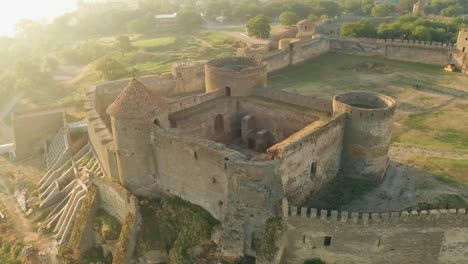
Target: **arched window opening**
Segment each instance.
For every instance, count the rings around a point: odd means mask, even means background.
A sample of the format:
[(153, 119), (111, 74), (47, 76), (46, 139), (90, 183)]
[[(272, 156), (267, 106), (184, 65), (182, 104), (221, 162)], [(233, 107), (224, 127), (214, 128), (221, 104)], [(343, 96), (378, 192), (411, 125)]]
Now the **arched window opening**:
[(229, 87), (225, 87), (225, 96), (230, 97), (231, 95), (231, 88)]
[(177, 75), (178, 78), (182, 78), (182, 73), (180, 72), (178, 72)]
[(159, 119), (154, 119), (153, 124), (159, 126), (160, 126), (160, 122)]
[(224, 133), (224, 119), (222, 114), (218, 114), (215, 119), (215, 133)]

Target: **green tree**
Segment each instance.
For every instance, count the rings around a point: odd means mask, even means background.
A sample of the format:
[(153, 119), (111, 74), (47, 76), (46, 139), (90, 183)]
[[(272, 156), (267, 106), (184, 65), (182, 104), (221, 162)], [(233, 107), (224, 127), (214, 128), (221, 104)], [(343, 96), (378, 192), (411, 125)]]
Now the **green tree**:
[(271, 28), (269, 24), (271, 22), (269, 18), (264, 15), (258, 15), (248, 21), (246, 28), (249, 36), (253, 36), (261, 38), (268, 38), (270, 35)]
[(280, 16), (280, 20), (282, 25), (285, 26), (290, 26), (295, 25), (299, 22), (299, 18), (296, 13), (289, 11), (284, 11)]
[(452, 5), (448, 7), (441, 10), (440, 13), (440, 14), (444, 16), (455, 17), (453, 16), (458, 16), (464, 13), (465, 9), (460, 5)]
[(308, 17), (308, 21), (309, 20), (313, 22), (315, 22), (319, 20), (319, 19), (316, 15), (312, 14), (311, 13)]
[(389, 15), (393, 10), (393, 6), (388, 4), (378, 4), (372, 8), (371, 13), (374, 17), (384, 17)]
[(177, 13), (176, 22), (177, 25), (179, 29), (183, 31), (188, 32), (199, 29), (201, 26), (203, 22), (201, 15), (195, 11), (190, 9), (185, 9)]
[(99, 71), (106, 80), (114, 80), (120, 78), (124, 76), (128, 73), (126, 69), (125, 65), (115, 59), (107, 57), (100, 59), (96, 62), (95, 67), (96, 70)]
[(418, 40), (430, 41), (431, 39), (431, 32), (430, 28), (423, 26), (416, 26), (412, 32), (412, 37)]
[(373, 25), (367, 20), (362, 19), (364, 20), (361, 20), (357, 23), (344, 23), (341, 30), (340, 35), (350, 37), (362, 37), (373, 38), (377, 36), (377, 31)]
[(361, 5), (361, 11), (363, 15), (367, 15), (371, 14), (371, 11), (374, 6), (373, 0), (363, 0), (362, 4)]
[(132, 51), (134, 48), (131, 43), (130, 38), (127, 36), (125, 36), (121, 35), (123, 36), (119, 36), (116, 38), (117, 42), (116, 45), (122, 53), (124, 53)]

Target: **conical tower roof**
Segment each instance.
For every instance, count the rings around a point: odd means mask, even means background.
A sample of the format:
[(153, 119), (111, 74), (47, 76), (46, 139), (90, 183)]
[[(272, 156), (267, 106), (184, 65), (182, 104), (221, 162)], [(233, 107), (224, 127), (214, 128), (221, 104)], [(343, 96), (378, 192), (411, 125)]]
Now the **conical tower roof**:
[(138, 119), (149, 118), (155, 116), (157, 112), (158, 108), (158, 104), (154, 97), (150, 92), (145, 85), (143, 85), (139, 80), (133, 79), (111, 105), (107, 109), (107, 113), (115, 118), (120, 119)]

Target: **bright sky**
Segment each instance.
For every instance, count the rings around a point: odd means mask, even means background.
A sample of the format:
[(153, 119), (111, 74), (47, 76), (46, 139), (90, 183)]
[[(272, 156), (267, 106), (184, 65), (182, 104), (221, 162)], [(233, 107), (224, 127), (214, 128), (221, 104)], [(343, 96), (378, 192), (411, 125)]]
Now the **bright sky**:
[(76, 9), (76, 0), (2, 0), (0, 2), (0, 35), (7, 35), (12, 36), (14, 33), (15, 24), (22, 19), (45, 19), (48, 21), (65, 13)]

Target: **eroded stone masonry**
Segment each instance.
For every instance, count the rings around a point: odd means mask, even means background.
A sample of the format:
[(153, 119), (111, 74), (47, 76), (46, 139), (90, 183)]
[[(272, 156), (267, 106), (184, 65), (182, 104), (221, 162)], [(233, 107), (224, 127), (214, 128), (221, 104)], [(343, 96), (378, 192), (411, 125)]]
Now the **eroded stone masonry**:
[[(309, 197), (335, 177), (357, 178), (378, 184), (385, 177), (388, 164), (388, 153), (396, 104), (392, 97), (366, 92), (353, 92), (337, 95), (331, 100), (268, 89), (267, 73), (314, 57), (332, 50), (352, 50), (357, 40), (312, 39), (316, 27), (302, 20), (298, 38), (279, 39), (278, 50), (271, 51), (261, 59), (242, 57), (214, 59), (204, 65), (176, 64), (170, 73), (102, 84), (88, 89), (86, 106), (88, 143), (80, 145), (72, 141), (75, 128), (64, 118), (66, 109), (41, 109), (34, 112), (18, 113), (14, 117), (18, 156), (25, 155), (25, 143), (34, 149), (43, 146), (49, 171), (40, 183), (41, 208), (53, 207), (47, 221), (61, 242), (76, 246), (83, 253), (95, 244), (90, 226), (97, 208), (102, 208), (127, 225), (124, 229), (131, 235), (122, 242), (127, 246), (116, 249), (115, 255), (125, 256), (123, 262), (132, 264), (136, 238), (141, 222), (138, 199), (176, 196), (204, 208), (221, 223), (220, 237), (216, 241), (222, 255), (227, 257), (256, 256), (259, 263), (302, 263), (308, 258), (319, 256), (325, 260), (344, 259), (376, 263), (420, 263), (436, 263), (441, 254), (431, 255), (443, 246), (452, 245), (462, 256), (467, 240), (450, 240), (455, 229), (466, 233), (468, 218), (464, 209), (439, 212), (401, 212), (382, 214), (354, 213), (298, 208)], [(258, 255), (258, 242), (266, 230), (265, 222), (278, 218), (283, 224), (283, 229), (278, 231), (274, 258)], [(442, 57), (450, 58), (451, 47), (389, 42), (375, 40), (376, 52), (383, 47), (388, 57), (396, 49), (418, 48), (428, 53), (435, 49), (442, 64)], [(41, 128), (40, 133), (30, 136), (23, 131), (29, 122)], [(415, 246), (422, 262), (406, 262), (405, 257), (412, 254), (411, 246)], [(348, 245), (355, 243), (364, 247), (356, 251)], [(465, 56), (465, 48), (453, 52)], [(359, 52), (366, 52), (366, 45), (360, 45)], [(368, 251), (377, 262), (368, 261)], [(421, 241), (431, 241), (425, 247)]]

